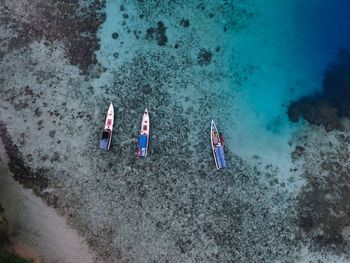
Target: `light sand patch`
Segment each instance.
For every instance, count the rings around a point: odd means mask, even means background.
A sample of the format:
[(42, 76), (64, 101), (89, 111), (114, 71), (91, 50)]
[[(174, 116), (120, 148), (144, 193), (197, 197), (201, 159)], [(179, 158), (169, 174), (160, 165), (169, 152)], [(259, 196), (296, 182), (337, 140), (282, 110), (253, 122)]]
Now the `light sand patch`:
[[(317, 252), (312, 251), (311, 249), (305, 246), (303, 248), (297, 251), (297, 253), (294, 253), (295, 261), (292, 262), (305, 263), (314, 263), (323, 262), (342, 263), (348, 263), (350, 260), (350, 258), (347, 256), (338, 255), (324, 254)], [(284, 261), (276, 261), (276, 263), (279, 262), (286, 262)]]
[(87, 245), (77, 232), (68, 226), (65, 219), (59, 216), (55, 210), (49, 207), (41, 201), (38, 197), (34, 196), (31, 190), (25, 189), (16, 182), (14, 180), (8, 170), (5, 153), (2, 143), (0, 143), (0, 156), (1, 160), (0, 167), (0, 201), (5, 210), (4, 214), (8, 220), (10, 233), (15, 241), (15, 250), (21, 255), (26, 257), (35, 256), (37, 262), (38, 260), (37, 254), (41, 255), (47, 263), (55, 262), (62, 263), (95, 263), (94, 255), (90, 250)]
[(33, 250), (26, 246), (18, 242), (14, 241), (12, 246), (14, 250), (17, 255), (24, 259), (33, 260), (33, 263), (40, 263), (42, 262), (39, 256)]

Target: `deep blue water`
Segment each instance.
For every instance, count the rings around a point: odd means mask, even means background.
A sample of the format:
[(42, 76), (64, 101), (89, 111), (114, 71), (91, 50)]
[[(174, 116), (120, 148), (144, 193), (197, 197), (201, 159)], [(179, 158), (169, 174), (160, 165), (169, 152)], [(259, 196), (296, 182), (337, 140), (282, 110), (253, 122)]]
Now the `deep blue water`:
[[(328, 63), (332, 61), (340, 49), (346, 49), (350, 52), (350, 2), (345, 0), (324, 1), (316, 0), (308, 0), (303, 5), (303, 10), (301, 10), (300, 15), (299, 27), (306, 36), (305, 48), (309, 51), (310, 55), (309, 59), (311, 59), (316, 66), (320, 65), (327, 68)], [(305, 13), (309, 15), (309, 17), (305, 17)]]
[[(310, 10), (302, 10), (309, 15), (304, 18), (301, 14), (299, 27), (302, 28), (304, 25), (303, 31), (307, 38), (306, 47), (309, 51), (308, 59), (313, 63), (309, 64), (315, 67), (319, 67), (319, 71), (322, 77), (322, 81), (320, 91), (316, 94), (307, 94), (309, 102), (306, 105), (316, 105), (315, 103), (321, 99), (336, 109), (339, 116), (345, 116), (350, 117), (350, 23), (350, 6), (349, 1), (340, 0), (332, 1), (319, 1), (313, 0), (308, 2), (306, 6)], [(306, 114), (308, 109), (302, 111)], [(299, 109), (304, 108), (299, 106)]]

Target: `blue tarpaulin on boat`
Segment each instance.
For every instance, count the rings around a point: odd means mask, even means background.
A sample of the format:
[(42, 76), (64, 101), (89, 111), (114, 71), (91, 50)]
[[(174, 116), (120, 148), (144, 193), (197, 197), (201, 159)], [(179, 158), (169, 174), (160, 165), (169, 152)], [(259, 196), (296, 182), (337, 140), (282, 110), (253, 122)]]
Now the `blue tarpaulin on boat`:
[(140, 149), (148, 147), (147, 146), (147, 135), (140, 135), (138, 141), (138, 145)]
[(100, 141), (100, 146), (99, 144), (100, 149), (107, 150), (108, 150), (108, 143), (109, 145), (108, 141), (109, 142), (107, 138), (102, 139)]
[(217, 164), (219, 169), (223, 169), (226, 168), (226, 163), (224, 155), (224, 151), (223, 146), (219, 145), (217, 147), (216, 145), (215, 156), (216, 154)]
[(139, 156), (144, 157), (146, 157), (147, 153), (147, 143), (148, 139), (147, 135), (143, 134), (138, 137), (138, 144), (139, 152)]

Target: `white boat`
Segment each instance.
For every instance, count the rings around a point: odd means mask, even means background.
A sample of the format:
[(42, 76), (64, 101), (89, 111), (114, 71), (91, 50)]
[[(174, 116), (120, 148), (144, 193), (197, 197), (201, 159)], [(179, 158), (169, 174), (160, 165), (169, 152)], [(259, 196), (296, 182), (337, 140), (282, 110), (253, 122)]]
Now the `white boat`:
[(149, 140), (150, 122), (149, 118), (149, 114), (147, 108), (146, 108), (143, 114), (143, 118), (142, 118), (140, 135), (138, 137), (138, 147), (136, 153), (137, 156), (142, 157), (146, 157), (147, 155)]
[(211, 129), (210, 133), (211, 141), (211, 145), (213, 153), (213, 155), (217, 171), (218, 170), (225, 169), (226, 167), (226, 163), (224, 153), (224, 148), (221, 141), (220, 135), (216, 126), (213, 120), (211, 122)]
[(112, 137), (113, 126), (114, 120), (114, 108), (112, 103), (111, 103), (108, 110), (104, 128), (99, 145), (100, 149), (105, 150), (109, 150), (110, 148), (111, 141)]

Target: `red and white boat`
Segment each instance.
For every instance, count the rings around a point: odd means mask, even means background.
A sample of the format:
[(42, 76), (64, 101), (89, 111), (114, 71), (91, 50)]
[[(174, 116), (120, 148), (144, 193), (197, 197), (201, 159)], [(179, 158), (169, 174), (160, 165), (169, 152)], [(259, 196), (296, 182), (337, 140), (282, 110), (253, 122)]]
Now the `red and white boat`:
[(112, 103), (111, 103), (108, 110), (104, 128), (99, 145), (100, 149), (105, 150), (109, 150), (111, 142), (112, 136), (113, 127), (114, 119), (114, 108)]
[(146, 108), (143, 114), (143, 118), (142, 118), (140, 135), (138, 137), (138, 147), (136, 153), (137, 156), (142, 157), (146, 157), (147, 155), (149, 140), (150, 122), (149, 118), (149, 114), (147, 108)]

